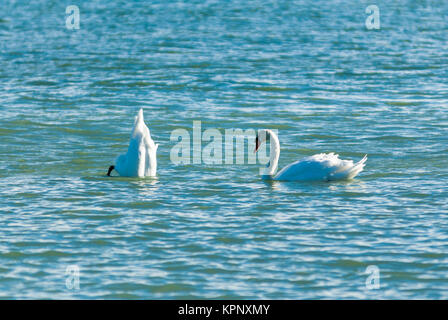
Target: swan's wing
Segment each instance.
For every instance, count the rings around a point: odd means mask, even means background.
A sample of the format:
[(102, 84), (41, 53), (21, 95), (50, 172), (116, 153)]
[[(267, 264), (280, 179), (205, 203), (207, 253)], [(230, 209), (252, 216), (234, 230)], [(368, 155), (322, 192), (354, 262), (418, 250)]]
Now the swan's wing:
[(313, 180), (327, 180), (327, 176), (333, 171), (334, 163), (339, 160), (337, 155), (331, 154), (316, 154), (318, 155), (311, 156), (292, 163), (284, 168), (276, 175), (275, 180), (300, 180), (304, 181)]
[[(354, 165), (352, 160), (341, 160), (337, 154), (331, 153), (328, 154), (323, 153), (317, 154), (292, 163), (281, 170), (275, 177), (276, 180), (295, 180), (308, 181), (313, 180), (317, 181), (319, 180), (323, 181), (343, 179), (349, 179), (353, 177), (362, 170), (364, 159), (355, 165)], [(361, 169), (360, 171), (353, 171), (354, 168)]]
[(353, 178), (360, 173), (364, 169), (365, 163), (367, 160), (367, 155), (365, 155), (362, 160), (355, 164), (353, 164), (353, 161), (341, 160), (349, 163), (350, 164), (337, 170), (331, 175), (331, 180), (351, 179)]

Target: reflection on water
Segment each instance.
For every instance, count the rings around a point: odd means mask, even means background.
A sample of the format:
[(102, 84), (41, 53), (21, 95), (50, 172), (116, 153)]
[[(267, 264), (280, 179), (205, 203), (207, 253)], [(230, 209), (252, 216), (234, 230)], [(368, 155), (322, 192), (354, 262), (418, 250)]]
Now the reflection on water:
[(159, 189), (158, 184), (159, 181), (157, 177), (152, 177), (148, 178), (140, 178), (135, 180), (131, 182), (133, 186), (135, 186), (137, 190), (137, 191), (141, 196), (148, 197), (148, 199), (150, 199), (149, 197), (152, 195)]

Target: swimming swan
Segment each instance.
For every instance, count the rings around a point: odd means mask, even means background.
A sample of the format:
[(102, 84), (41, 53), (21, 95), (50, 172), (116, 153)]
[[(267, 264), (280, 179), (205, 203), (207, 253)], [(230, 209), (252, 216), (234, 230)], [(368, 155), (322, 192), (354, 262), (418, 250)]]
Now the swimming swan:
[(352, 160), (340, 160), (337, 154), (331, 153), (326, 154), (324, 153), (313, 155), (292, 163), (281, 170), (278, 174), (274, 175), (278, 167), (278, 163), (280, 154), (280, 144), (277, 136), (272, 130), (264, 129), (258, 132), (255, 143), (255, 153), (261, 144), (266, 141), (271, 141), (270, 159), (268, 166), (263, 174), (263, 178), (268, 179), (286, 181), (328, 181), (352, 179), (363, 170), (367, 159), (367, 155), (355, 165)]
[(158, 146), (151, 138), (149, 128), (144, 124), (143, 110), (140, 109), (135, 120), (127, 153), (119, 156), (116, 160), (114, 165), (110, 166), (106, 176), (109, 176), (114, 169), (118, 172), (120, 176), (131, 177), (152, 177), (156, 175), (157, 165), (156, 154)]

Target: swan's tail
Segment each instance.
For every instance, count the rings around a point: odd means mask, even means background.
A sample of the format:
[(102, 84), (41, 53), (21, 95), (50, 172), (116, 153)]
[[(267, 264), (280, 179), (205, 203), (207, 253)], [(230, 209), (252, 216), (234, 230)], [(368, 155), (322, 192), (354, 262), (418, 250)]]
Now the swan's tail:
[(362, 160), (361, 160), (352, 167), (349, 171), (347, 177), (347, 179), (352, 179), (362, 171), (363, 171), (365, 164), (368, 158), (367, 159), (367, 155), (365, 155)]
[(134, 125), (135, 125), (140, 122), (144, 122), (143, 111), (143, 110), (141, 107), (140, 110), (138, 112), (137, 116), (135, 118)]

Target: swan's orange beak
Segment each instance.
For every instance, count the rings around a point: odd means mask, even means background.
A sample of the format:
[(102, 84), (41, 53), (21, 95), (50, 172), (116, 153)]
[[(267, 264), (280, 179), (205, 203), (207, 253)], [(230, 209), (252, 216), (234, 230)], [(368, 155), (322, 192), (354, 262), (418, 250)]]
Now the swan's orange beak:
[(255, 142), (256, 146), (255, 147), (254, 153), (256, 153), (260, 145), (259, 142), (258, 136), (257, 135)]

